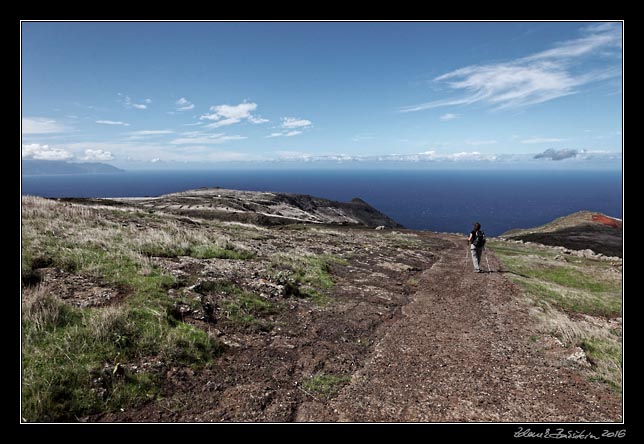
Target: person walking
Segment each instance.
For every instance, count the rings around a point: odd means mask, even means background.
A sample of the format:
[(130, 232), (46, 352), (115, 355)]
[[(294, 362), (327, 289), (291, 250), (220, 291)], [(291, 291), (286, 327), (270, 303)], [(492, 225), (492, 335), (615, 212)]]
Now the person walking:
[(483, 249), (485, 242), (485, 235), (481, 228), (480, 222), (474, 223), (474, 228), (469, 235), (468, 240), (474, 268), (474, 272), (479, 273), (483, 272), (480, 268), (480, 262), (482, 255)]

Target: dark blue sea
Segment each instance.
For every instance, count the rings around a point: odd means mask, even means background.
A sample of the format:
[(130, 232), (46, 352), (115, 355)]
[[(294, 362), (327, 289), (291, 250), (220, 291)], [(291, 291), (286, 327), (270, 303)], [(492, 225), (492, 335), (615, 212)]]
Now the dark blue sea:
[(218, 187), (246, 190), (273, 191), (306, 194), (341, 201), (359, 197), (408, 228), (424, 230), (468, 233), (473, 222), (479, 221), (488, 235), (497, 235), (512, 228), (534, 227), (579, 210), (598, 211), (614, 217), (622, 218), (622, 171), (583, 171), (433, 170), (237, 170), (208, 171), (133, 171), (109, 174), (39, 176), (23, 176), (21, 193), (46, 197), (117, 197), (152, 196), (202, 187)]

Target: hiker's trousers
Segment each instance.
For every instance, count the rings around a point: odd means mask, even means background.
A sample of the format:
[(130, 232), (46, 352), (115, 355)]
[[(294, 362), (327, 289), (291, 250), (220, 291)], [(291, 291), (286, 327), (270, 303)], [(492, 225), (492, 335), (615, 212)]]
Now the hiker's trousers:
[(480, 262), (482, 254), (483, 248), (477, 248), (476, 246), (472, 245), (470, 247), (474, 269), (476, 272), (480, 271)]

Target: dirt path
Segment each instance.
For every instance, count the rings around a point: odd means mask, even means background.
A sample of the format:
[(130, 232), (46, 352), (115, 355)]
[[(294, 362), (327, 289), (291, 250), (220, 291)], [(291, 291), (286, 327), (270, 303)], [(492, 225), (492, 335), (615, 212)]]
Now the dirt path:
[[(566, 366), (560, 351), (544, 349), (543, 343), (530, 340), (530, 336), (538, 334), (517, 289), (499, 270), (498, 262), (490, 254), (489, 263), (493, 273), (474, 274), (470, 262), (464, 265), (465, 251), (461, 238), (444, 235), (454, 246), (443, 251), (440, 260), (422, 274), (419, 290), (413, 301), (403, 309), (403, 317), (391, 326), (364, 367), (354, 374), (352, 380), (329, 405), (339, 421), (435, 422), (493, 421), (504, 422), (556, 422), (621, 421), (621, 400), (605, 385), (590, 382), (573, 369)], [(316, 420), (303, 416), (298, 420)]]

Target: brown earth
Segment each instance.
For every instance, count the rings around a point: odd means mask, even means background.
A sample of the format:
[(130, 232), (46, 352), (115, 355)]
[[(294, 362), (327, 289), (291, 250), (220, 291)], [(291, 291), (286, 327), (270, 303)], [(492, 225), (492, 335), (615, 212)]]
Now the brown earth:
[[(352, 252), (348, 264), (331, 267), (336, 282), (329, 304), (321, 307), (300, 299), (284, 299), (280, 310), (266, 316), (276, 327), (268, 330), (240, 329), (225, 323), (214, 324), (188, 311), (184, 320), (206, 329), (226, 343), (228, 349), (217, 358), (214, 364), (198, 371), (188, 367), (167, 367), (161, 362), (141, 363), (165, 371), (164, 397), (137, 408), (83, 419), (87, 421), (164, 421), (219, 422), (223, 421), (282, 422), (298, 421), (463, 422), (485, 421), (514, 422), (559, 422), (622, 421), (621, 397), (604, 384), (590, 381), (566, 359), (570, 353), (538, 329), (518, 288), (505, 277), (493, 255), (488, 256), (491, 273), (474, 274), (466, 252), (464, 239), (451, 235), (406, 232), (421, 241), (411, 247), (376, 241), (374, 230), (346, 229), (335, 234), (336, 243), (320, 249), (337, 254)], [(174, 274), (186, 274), (203, 281), (222, 271), (223, 262), (182, 258), (159, 258), (158, 263)], [(339, 376), (337, 389), (326, 397), (307, 389), (306, 381), (320, 374)], [(281, 234), (273, 229), (261, 242), (276, 247), (297, 244), (297, 231)], [(250, 287), (253, 273), (228, 267), (225, 278)], [(316, 244), (316, 236), (328, 236), (321, 231), (302, 233), (300, 241)], [(270, 285), (255, 276), (253, 285)]]

